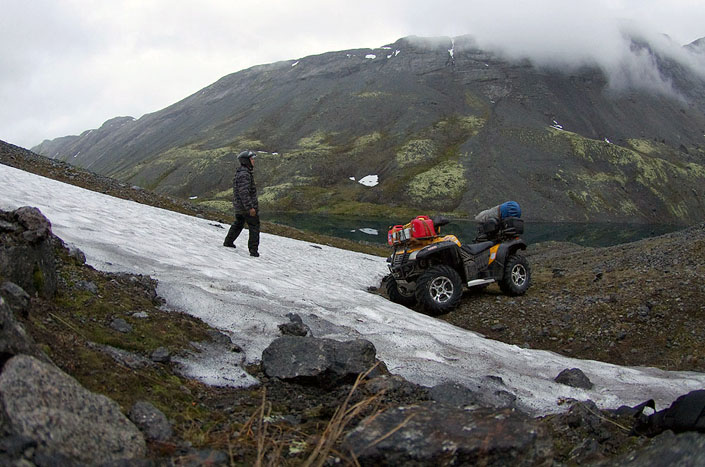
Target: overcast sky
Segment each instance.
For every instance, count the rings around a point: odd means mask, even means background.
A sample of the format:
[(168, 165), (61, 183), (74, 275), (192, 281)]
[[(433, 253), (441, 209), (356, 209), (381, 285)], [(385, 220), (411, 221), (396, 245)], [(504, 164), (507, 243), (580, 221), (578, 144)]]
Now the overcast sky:
[(613, 62), (619, 58), (623, 46), (619, 30), (625, 26), (651, 34), (665, 33), (680, 46), (705, 36), (705, 0), (506, 0), (502, 2), (427, 0), (350, 1), (312, 0), (284, 1), (199, 0), (3, 0), (0, 21), (0, 139), (29, 149), (42, 141), (99, 127), (105, 120), (117, 116), (139, 116), (165, 108), (228, 74), (255, 65), (337, 50), (381, 46), (408, 35), (433, 36), (474, 35), (481, 44), (519, 56), (532, 56), (543, 62), (564, 59), (573, 64), (586, 60)]

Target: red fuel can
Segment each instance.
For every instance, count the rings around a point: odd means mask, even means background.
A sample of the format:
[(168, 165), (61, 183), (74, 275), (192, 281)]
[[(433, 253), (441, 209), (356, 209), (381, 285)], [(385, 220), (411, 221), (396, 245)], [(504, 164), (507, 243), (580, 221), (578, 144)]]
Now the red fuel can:
[(433, 221), (427, 216), (418, 216), (411, 221), (411, 231), (412, 237), (417, 238), (422, 238), (436, 236)]

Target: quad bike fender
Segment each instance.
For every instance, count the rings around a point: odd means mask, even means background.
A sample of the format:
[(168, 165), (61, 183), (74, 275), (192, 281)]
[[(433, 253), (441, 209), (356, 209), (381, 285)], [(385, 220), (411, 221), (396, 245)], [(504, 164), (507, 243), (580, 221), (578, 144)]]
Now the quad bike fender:
[(521, 239), (516, 239), (501, 243), (498, 250), (496, 259), (503, 264), (506, 262), (506, 258), (511, 255), (516, 253), (517, 250), (525, 250), (527, 246), (525, 242)]
[(425, 247), (416, 253), (416, 259), (418, 260), (425, 259), (443, 253), (451, 253), (457, 256), (457, 250), (458, 246), (455, 242), (448, 240), (446, 241), (442, 241)]
[(525, 250), (527, 246), (525, 242), (522, 239), (518, 238), (516, 239), (501, 243), (498, 248), (494, 262), (496, 263), (495, 269), (499, 274), (503, 275), (504, 266), (508, 257), (514, 254), (519, 250)]

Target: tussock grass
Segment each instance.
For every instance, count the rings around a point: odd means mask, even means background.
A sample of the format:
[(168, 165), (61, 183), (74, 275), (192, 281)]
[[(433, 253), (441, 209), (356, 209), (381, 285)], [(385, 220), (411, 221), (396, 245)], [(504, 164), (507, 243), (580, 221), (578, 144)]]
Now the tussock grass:
[[(375, 417), (381, 410), (381, 401), (384, 391), (363, 398), (356, 402), (352, 402), (362, 383), (377, 366), (377, 364), (364, 373), (359, 374), (344, 400), (336, 409), (328, 422), (315, 433), (302, 433), (295, 428), (282, 424), (269, 423), (272, 411), (272, 404), (267, 399), (266, 388), (261, 389), (261, 403), (239, 430), (234, 430), (227, 441), (231, 464), (238, 464), (235, 452), (238, 447), (246, 446), (256, 451), (251, 462), (256, 467), (267, 466), (300, 465), (306, 467), (321, 467), (333, 458), (344, 465), (359, 465), (353, 453), (345, 453), (340, 450), (341, 443), (355, 421), (359, 421), (362, 417), (369, 416)], [(382, 437), (378, 442), (392, 434), (400, 428), (403, 424)]]

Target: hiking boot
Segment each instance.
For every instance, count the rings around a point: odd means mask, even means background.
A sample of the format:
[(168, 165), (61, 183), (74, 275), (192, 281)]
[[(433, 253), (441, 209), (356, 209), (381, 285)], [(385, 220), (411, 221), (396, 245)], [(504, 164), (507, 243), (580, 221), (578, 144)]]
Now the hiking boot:
[(260, 256), (258, 252), (256, 251), (250, 251), (250, 256), (254, 257), (258, 257)]
[(224, 247), (232, 248), (236, 248), (235, 244), (231, 243), (225, 242), (223, 244)]

